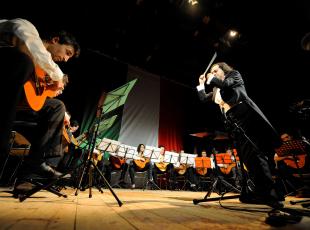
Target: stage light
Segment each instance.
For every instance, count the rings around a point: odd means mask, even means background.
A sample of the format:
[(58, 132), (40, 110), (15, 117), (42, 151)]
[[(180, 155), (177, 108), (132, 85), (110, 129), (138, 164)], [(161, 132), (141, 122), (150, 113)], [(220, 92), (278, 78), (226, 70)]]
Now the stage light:
[(197, 5), (198, 4), (198, 0), (188, 0), (188, 3), (192, 6)]
[(238, 32), (234, 30), (230, 30), (229, 33), (229, 37), (233, 37), (232, 38), (237, 36), (238, 34)]
[(232, 47), (232, 45), (240, 36), (239, 32), (235, 30), (229, 30), (223, 35), (225, 36), (223, 36), (219, 39), (220, 41), (221, 42), (228, 47)]

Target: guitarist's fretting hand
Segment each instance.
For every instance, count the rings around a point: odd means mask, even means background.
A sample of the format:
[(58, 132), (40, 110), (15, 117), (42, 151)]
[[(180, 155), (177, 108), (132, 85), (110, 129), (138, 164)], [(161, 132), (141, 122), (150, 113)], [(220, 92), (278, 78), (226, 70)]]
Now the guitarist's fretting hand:
[(64, 122), (64, 126), (70, 127), (70, 117), (71, 119), (70, 115), (66, 112), (65, 111)]
[(53, 87), (54, 87), (56, 92), (56, 96), (60, 96), (58, 95), (62, 94), (63, 90), (64, 90), (64, 86), (63, 82), (59, 81), (54, 81), (53, 83)]
[(61, 95), (65, 87), (68, 82), (68, 75), (64, 75), (62, 80), (58, 81), (53, 81), (52, 83), (52, 87), (56, 92), (56, 96), (60, 95), (60, 93)]

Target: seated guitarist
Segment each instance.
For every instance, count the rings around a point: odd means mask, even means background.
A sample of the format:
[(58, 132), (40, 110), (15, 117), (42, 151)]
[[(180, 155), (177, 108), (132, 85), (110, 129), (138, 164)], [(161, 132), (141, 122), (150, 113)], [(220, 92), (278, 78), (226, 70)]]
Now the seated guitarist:
[(241, 169), (238, 164), (236, 157), (233, 152), (233, 148), (232, 150), (229, 146), (226, 151), (226, 152), (230, 157), (232, 161), (231, 170), (232, 175), (231, 175), (234, 182), (235, 188), (236, 186), (239, 190), (241, 187), (242, 174)]
[(144, 157), (145, 145), (143, 144), (139, 144), (137, 148), (138, 156), (140, 158), (135, 160), (131, 159), (127, 159), (125, 163), (122, 166), (122, 170), (120, 178), (120, 183), (119, 183), (122, 187), (126, 187), (125, 178), (127, 170), (129, 170), (129, 174), (131, 182), (131, 188), (134, 189), (135, 187), (135, 172), (138, 171), (142, 171), (146, 169), (147, 169), (149, 174), (150, 168), (150, 161)]
[(64, 153), (62, 158), (61, 159), (59, 165), (58, 163), (58, 168), (62, 171), (66, 171), (73, 167), (77, 164), (77, 162), (80, 157), (80, 155), (77, 150), (78, 143), (74, 136), (75, 132), (79, 129), (79, 122), (76, 120), (71, 120), (71, 114), (67, 111), (65, 114), (64, 124), (63, 131), (63, 149)]
[[(0, 121), (0, 150), (1, 154), (7, 152), (10, 133), (16, 113), (16, 107), (21, 98), (24, 84), (35, 79), (35, 66), (44, 71), (49, 79), (50, 89), (56, 91), (55, 96), (62, 92), (64, 88), (64, 74), (55, 62), (67, 62), (70, 58), (79, 56), (80, 50), (79, 45), (73, 36), (64, 31), (48, 35), (45, 40), (43, 34), (39, 34), (37, 30), (33, 24), (25, 19), (18, 18), (10, 20), (0, 20), (0, 61), (1, 65), (0, 72), (2, 84), (6, 89), (6, 93), (2, 89), (0, 93), (2, 109), (2, 118)], [(64, 104), (60, 100), (53, 98), (46, 98), (42, 108), (37, 113), (37, 129), (33, 130), (31, 137), (29, 137), (31, 144), (31, 149), (28, 157), (25, 161), (21, 175), (25, 175), (29, 173), (35, 173), (45, 177), (54, 178), (62, 175), (46, 163), (46, 158), (62, 155), (62, 147), (61, 143), (63, 122), (66, 109)], [(45, 81), (43, 84), (48, 85)]]
[[(299, 174), (303, 173), (305, 163), (306, 153), (305, 154), (295, 155), (296, 159), (295, 159), (293, 154), (289, 152), (286, 153), (286, 155), (280, 155), (280, 157), (276, 151), (274, 158), (276, 166), (276, 172), (280, 178), (287, 180), (290, 184), (296, 187), (292, 189), (297, 189), (297, 188), (302, 186), (302, 182), (300, 178), (298, 177), (294, 177), (293, 174)], [(293, 136), (291, 134), (287, 133), (282, 133), (280, 137), (283, 143), (289, 142), (295, 140)]]
[(162, 162), (164, 161), (165, 151), (165, 146), (161, 145), (159, 146), (160, 150), (160, 161), (159, 163), (155, 163), (152, 167), (152, 172), (153, 178), (155, 183), (157, 183), (157, 176), (158, 174), (162, 174), (166, 171), (168, 174), (170, 181), (169, 186), (174, 187), (176, 183), (176, 175), (174, 172), (174, 166), (172, 165), (174, 164)]

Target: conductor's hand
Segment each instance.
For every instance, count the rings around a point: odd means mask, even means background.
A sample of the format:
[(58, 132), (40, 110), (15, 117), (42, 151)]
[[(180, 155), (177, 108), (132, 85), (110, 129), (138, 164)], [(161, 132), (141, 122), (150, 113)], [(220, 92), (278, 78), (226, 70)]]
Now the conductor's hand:
[(210, 73), (209, 72), (206, 76), (207, 81), (210, 77), (214, 77), (214, 75)]
[(206, 80), (206, 78), (204, 74), (203, 74), (201, 75), (200, 75), (199, 79), (199, 83), (200, 85), (204, 85)]

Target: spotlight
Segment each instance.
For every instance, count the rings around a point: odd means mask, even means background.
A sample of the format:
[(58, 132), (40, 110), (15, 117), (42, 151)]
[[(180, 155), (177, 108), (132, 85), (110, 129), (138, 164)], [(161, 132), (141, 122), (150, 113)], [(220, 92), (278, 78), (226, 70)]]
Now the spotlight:
[(228, 30), (219, 40), (228, 47), (231, 47), (232, 45), (240, 36), (239, 32), (235, 30)]
[(198, 4), (198, 0), (188, 0), (188, 3), (192, 6), (197, 5)]

